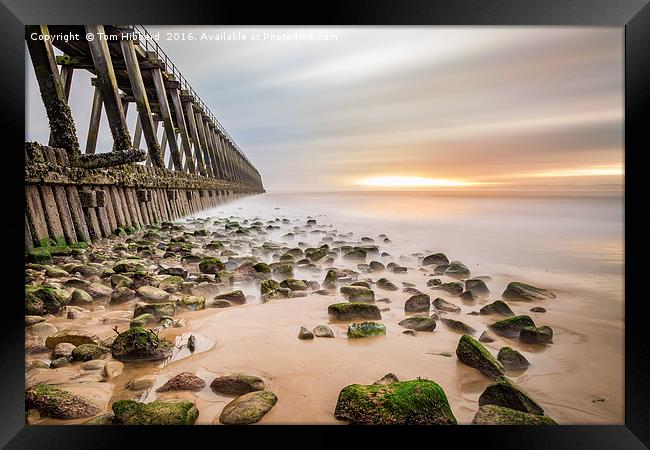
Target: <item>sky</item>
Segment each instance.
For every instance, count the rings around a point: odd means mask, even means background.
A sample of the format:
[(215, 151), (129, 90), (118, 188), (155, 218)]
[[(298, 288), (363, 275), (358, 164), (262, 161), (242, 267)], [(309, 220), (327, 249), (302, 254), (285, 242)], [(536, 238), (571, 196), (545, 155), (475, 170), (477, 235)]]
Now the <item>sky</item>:
[[(529, 27), (160, 27), (147, 27), (225, 128), (260, 171), (267, 191), (318, 191), (401, 188), (433, 189), (492, 188), (519, 189), (528, 186), (623, 186), (623, 144), (623, 28)], [(26, 140), (48, 141), (47, 121), (27, 54), (27, 97)], [(89, 73), (75, 72), (70, 102), (83, 150), (85, 145), (92, 98)], [(110, 150), (112, 143), (104, 116), (98, 142), (98, 152)], [(131, 105), (127, 119), (133, 132), (136, 106)]]

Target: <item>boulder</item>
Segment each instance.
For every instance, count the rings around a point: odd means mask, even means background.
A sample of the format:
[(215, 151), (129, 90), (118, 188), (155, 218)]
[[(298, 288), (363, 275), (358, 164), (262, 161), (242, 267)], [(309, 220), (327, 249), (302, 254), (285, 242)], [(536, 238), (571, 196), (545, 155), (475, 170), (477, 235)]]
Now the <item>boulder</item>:
[(72, 355), (73, 351), (76, 347), (74, 344), (63, 342), (56, 345), (53, 350), (51, 356), (52, 360), (63, 357), (70, 358)]
[(204, 380), (189, 372), (182, 372), (168, 380), (168, 381), (156, 390), (156, 392), (179, 391), (199, 391), (203, 389), (206, 384)]
[(120, 400), (112, 404), (112, 409), (114, 413), (116, 422), (125, 425), (193, 425), (198, 418), (199, 412), (194, 403), (185, 400), (179, 401), (156, 401), (149, 403), (143, 403), (131, 400)]
[(469, 335), (463, 335), (459, 341), (456, 351), (457, 358), (463, 363), (478, 370), (486, 376), (493, 379), (499, 376), (504, 375), (505, 371), (502, 365), (484, 346)]
[(73, 305), (87, 305), (92, 304), (93, 300), (92, 296), (87, 292), (83, 290), (79, 289), (75, 289), (72, 294), (70, 303)]
[(314, 328), (313, 331), (314, 336), (321, 338), (334, 338), (335, 336), (331, 328), (325, 325), (319, 325)]
[(339, 394), (335, 410), (335, 417), (340, 420), (348, 420), (351, 424), (368, 425), (442, 425), (457, 424), (444, 391), (438, 384), (433, 381), (422, 379), (384, 384), (363, 385), (355, 384), (344, 387)]
[(502, 294), (502, 298), (513, 301), (536, 301), (556, 298), (556, 295), (552, 291), (540, 288), (521, 282), (510, 282)]
[(398, 286), (397, 286), (389, 280), (386, 278), (381, 278), (377, 280), (376, 284), (379, 289), (390, 291), (395, 291), (399, 290)]
[(514, 313), (506, 303), (500, 300), (493, 301), (494, 302), (484, 306), (478, 312), (483, 315), (497, 314), (508, 317), (511, 317), (515, 315)]
[(71, 353), (73, 360), (78, 361), (88, 361), (101, 358), (102, 356), (110, 351), (109, 349), (100, 345), (92, 344), (83, 344), (76, 347)]
[(99, 408), (89, 400), (69, 392), (56, 386), (45, 384), (38, 384), (26, 390), (25, 395), (26, 410), (36, 409), (41, 416), (67, 420), (91, 417), (99, 413)]
[(173, 343), (160, 338), (152, 332), (140, 327), (134, 327), (119, 334), (112, 343), (111, 347), (112, 357), (120, 361), (151, 361), (165, 359), (172, 355)]
[(470, 270), (462, 263), (458, 261), (451, 261), (448, 265), (444, 272), (444, 274), (453, 278), (459, 279), (463, 279), (468, 278), (471, 276)]
[(199, 266), (200, 273), (215, 274), (224, 269), (224, 265), (220, 259), (211, 257), (209, 258), (204, 258), (200, 261)]
[(144, 271), (145, 269), (144, 265), (141, 262), (141, 260), (131, 259), (120, 260), (113, 268), (114, 273), (137, 272)]
[(523, 327), (535, 327), (534, 321), (528, 315), (521, 315), (517, 316), (513, 316), (490, 324), (489, 327), (492, 331), (501, 336), (508, 337), (517, 337)]
[(477, 331), (474, 328), (460, 321), (446, 318), (440, 318), (441, 322), (447, 327), (455, 331), (466, 334), (473, 334)]
[(170, 294), (164, 290), (151, 286), (142, 286), (137, 289), (137, 293), (139, 297), (146, 301), (154, 302), (158, 303), (168, 301)]
[(347, 334), (348, 338), (359, 338), (375, 336), (384, 335), (386, 334), (386, 327), (382, 323), (374, 322), (364, 322), (360, 323), (353, 323), (348, 326)]
[(439, 285), (434, 287), (435, 289), (439, 289), (451, 295), (457, 296), (461, 295), (464, 290), (463, 284), (461, 282), (453, 281), (454, 282), (443, 283)]
[(201, 296), (186, 295), (177, 301), (177, 305), (183, 308), (187, 309), (191, 311), (195, 311), (205, 309), (205, 297)]
[[(241, 304), (246, 303), (246, 298), (244, 294), (241, 290), (237, 290), (222, 294), (216, 296), (215, 299), (222, 300), (226, 300), (232, 303)], [(270, 281), (272, 280), (267, 280)]]
[(111, 303), (123, 303), (135, 299), (137, 295), (136, 291), (133, 290), (125, 286), (121, 286), (116, 288), (111, 297)]
[(300, 280), (289, 278), (284, 280), (280, 283), (280, 287), (287, 288), (293, 291), (305, 291), (309, 289), (307, 282), (304, 280)]
[(546, 326), (537, 327), (533, 326), (526, 326), (522, 327), (519, 335), (519, 340), (525, 343), (530, 344), (544, 344), (553, 342), (553, 331), (550, 327)]
[(159, 284), (159, 289), (169, 292), (176, 292), (181, 291), (184, 283), (184, 278), (177, 276), (173, 275), (165, 278)]
[(45, 344), (47, 348), (54, 349), (59, 343), (69, 343), (78, 346), (84, 344), (99, 344), (99, 339), (95, 335), (83, 330), (62, 330), (46, 338)]
[(405, 302), (404, 309), (405, 312), (428, 312), (430, 308), (430, 299), (429, 295), (425, 294), (414, 294)]
[(473, 419), (472, 424), (479, 425), (558, 425), (555, 421), (549, 417), (526, 413), (508, 408), (495, 405), (487, 405), (480, 407)]
[(333, 304), (328, 307), (328, 314), (332, 316), (337, 320), (343, 321), (356, 320), (381, 320), (381, 313), (379, 309), (376, 305), (370, 303), (356, 302), (344, 302), (342, 303)]
[(482, 298), (486, 298), (490, 295), (490, 290), (482, 279), (474, 278), (465, 280), (465, 290), (471, 292), (475, 297)]
[(486, 388), (479, 398), (479, 406), (484, 406), (490, 404), (508, 408), (536, 415), (544, 415), (544, 412), (540, 405), (533, 399), (515, 383), (506, 377), (500, 375), (490, 384)]
[(455, 313), (460, 313), (462, 308), (441, 298), (437, 298), (431, 303), (437, 310)]
[(173, 315), (176, 309), (176, 304), (172, 302), (165, 302), (163, 303), (156, 303), (152, 304), (142, 303), (136, 303), (134, 306), (134, 318), (139, 316), (143, 314), (151, 314), (157, 319), (164, 317), (168, 317)]
[(298, 338), (298, 339), (305, 340), (310, 340), (314, 339), (314, 335), (310, 330), (303, 326), (301, 326), (299, 331)]
[(497, 358), (502, 364), (506, 370), (524, 370), (530, 366), (530, 362), (519, 352), (509, 347), (502, 347), (497, 354)]
[(241, 374), (232, 374), (234, 375), (220, 376), (215, 378), (211, 383), (210, 388), (216, 393), (224, 395), (240, 395), (256, 391), (263, 391), (265, 387), (264, 381), (260, 378), (256, 376)]
[(411, 317), (403, 320), (399, 322), (399, 325), (405, 328), (413, 330), (420, 331), (428, 332), (433, 331), (436, 327), (436, 323), (433, 319), (426, 317)]
[(495, 336), (488, 330), (483, 331), (483, 332), (479, 338), (479, 341), (482, 342), (486, 343), (490, 343), (495, 341)]
[(262, 390), (245, 394), (236, 398), (225, 406), (219, 418), (219, 422), (223, 424), (239, 425), (252, 424), (260, 421), (273, 407), (277, 402), (277, 396), (269, 391)]
[(422, 262), (422, 266), (434, 265), (436, 266), (441, 265), (445, 265), (449, 264), (449, 261), (445, 254), (441, 253), (435, 253), (425, 257)]

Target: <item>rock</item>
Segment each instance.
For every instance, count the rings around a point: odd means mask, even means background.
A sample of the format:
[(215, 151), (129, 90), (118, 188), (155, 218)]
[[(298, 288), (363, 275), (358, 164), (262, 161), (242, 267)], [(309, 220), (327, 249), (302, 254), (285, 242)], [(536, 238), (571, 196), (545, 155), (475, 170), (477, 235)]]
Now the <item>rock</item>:
[(67, 319), (72, 320), (77, 319), (79, 315), (76, 311), (68, 311), (66, 317)]
[(376, 284), (379, 289), (390, 291), (395, 291), (399, 290), (398, 286), (397, 286), (389, 280), (386, 278), (381, 278), (377, 280)]
[(490, 290), (482, 279), (474, 278), (465, 280), (465, 289), (473, 294), (473, 296), (480, 298), (486, 298), (490, 295)]
[(182, 372), (172, 378), (156, 390), (156, 392), (179, 391), (199, 391), (203, 389), (206, 384), (204, 380), (189, 372)]
[(502, 294), (503, 299), (515, 301), (536, 301), (556, 298), (556, 295), (552, 291), (535, 287), (531, 285), (520, 282), (510, 282), (505, 290)]
[(337, 281), (338, 279), (337, 275), (337, 271), (333, 270), (329, 270), (327, 273), (322, 285), (324, 289), (333, 290), (337, 288)]
[(120, 361), (149, 361), (165, 359), (171, 355), (173, 347), (171, 342), (158, 338), (158, 336), (151, 332), (139, 327), (134, 327), (121, 333), (116, 337), (111, 346), (112, 357)]
[(344, 254), (343, 257), (344, 259), (353, 260), (363, 260), (365, 261), (367, 254), (366, 249), (356, 248), (354, 249), (349, 251)]
[(102, 356), (110, 351), (108, 348), (99, 345), (91, 344), (82, 344), (74, 349), (72, 352), (72, 356), (73, 360), (78, 361), (88, 361), (101, 358)]
[(457, 358), (463, 363), (478, 370), (486, 376), (493, 379), (499, 376), (504, 375), (505, 371), (501, 363), (480, 343), (468, 335), (463, 335), (460, 339), (456, 351)]
[(521, 327), (521, 331), (519, 335), (519, 340), (525, 343), (532, 344), (544, 344), (553, 342), (553, 331), (550, 327), (546, 326), (539, 327), (529, 326)]
[(60, 269), (56, 267), (48, 267), (45, 273), (47, 277), (53, 278), (57, 278), (68, 277), (69, 273), (66, 271), (62, 269)]
[(294, 277), (293, 265), (289, 263), (282, 263), (280, 264), (275, 264), (271, 266), (272, 274), (281, 279), (292, 278)]
[(492, 331), (501, 336), (508, 337), (517, 337), (523, 327), (536, 327), (533, 321), (528, 315), (520, 315), (507, 318), (490, 324), (489, 327)]
[(495, 341), (495, 337), (494, 336), (490, 331), (486, 330), (485, 329), (479, 338), (479, 341), (482, 342), (486, 343), (490, 343)]
[(344, 302), (335, 304), (329, 305), (328, 310), (328, 314), (332, 316), (337, 320), (343, 321), (356, 320), (381, 320), (381, 314), (379, 308), (374, 304), (359, 302)]
[(399, 382), (399, 381), (398, 377), (394, 374), (392, 373), (388, 373), (378, 380), (373, 383), (375, 385), (390, 385), (390, 384)]
[(263, 391), (265, 387), (264, 381), (260, 378), (256, 376), (240, 374), (231, 375), (216, 377), (211, 383), (210, 387), (215, 393), (226, 395), (240, 395), (256, 391)]
[(27, 261), (32, 263), (41, 264), (52, 264), (52, 258), (50, 253), (48, 249), (43, 247), (36, 247), (29, 250), (27, 254)]
[(271, 269), (268, 264), (261, 262), (254, 264), (253, 267), (258, 273), (271, 274)]
[(52, 385), (44, 384), (38, 384), (26, 390), (25, 395), (26, 410), (36, 409), (40, 415), (64, 420), (91, 417), (99, 413), (99, 408), (90, 401), (80, 396), (71, 393), (61, 388)]
[(111, 285), (113, 288), (120, 287), (127, 287), (131, 288), (133, 285), (133, 279), (125, 275), (121, 274), (114, 274), (110, 276)]
[(293, 291), (304, 291), (308, 290), (308, 285), (306, 281), (302, 280), (298, 280), (291, 278), (283, 280), (280, 284), (281, 287), (290, 289)]
[(159, 271), (158, 274), (164, 275), (176, 276), (180, 277), (184, 280), (186, 280), (188, 275), (188, 271), (181, 267), (170, 267)]
[(75, 345), (65, 342), (57, 344), (52, 352), (52, 359), (62, 358), (60, 357), (70, 358), (74, 349), (75, 349)]
[(140, 261), (142, 260), (132, 259), (127, 259), (116, 262), (118, 263), (113, 267), (113, 271), (116, 273), (135, 272), (144, 271), (145, 269), (144, 265)]
[(231, 307), (232, 305), (229, 301), (225, 300), (212, 300), (206, 304), (206, 307), (213, 308), (222, 308)]
[(102, 360), (90, 360), (85, 362), (84, 362), (79, 365), (80, 369), (88, 371), (104, 371), (106, 362)]
[(87, 305), (92, 303), (93, 299), (91, 295), (87, 292), (83, 290), (79, 289), (75, 289), (72, 294), (70, 303), (74, 305)]
[(546, 311), (546, 309), (542, 307), (534, 307), (529, 310), (532, 312), (545, 313)]
[(423, 260), (421, 266), (435, 265), (436, 266), (441, 265), (445, 265), (449, 264), (448, 258), (442, 253), (437, 253), (426, 256)]
[(27, 425), (32, 425), (36, 424), (42, 420), (42, 419), (39, 412), (35, 409), (31, 409), (26, 412), (25, 420)]
[(258, 391), (248, 393), (236, 398), (225, 406), (219, 418), (219, 422), (223, 424), (239, 425), (250, 424), (258, 422), (271, 410), (278, 400), (276, 395), (269, 391)]
[(195, 350), (196, 346), (196, 339), (194, 335), (190, 335), (187, 342), (187, 346), (191, 353), (192, 351), (192, 354)]
[(211, 257), (209, 258), (204, 258), (200, 261), (199, 265), (199, 269), (201, 273), (213, 274), (217, 274), (219, 271), (224, 270), (224, 265), (220, 259)]
[(151, 286), (142, 286), (137, 289), (137, 294), (143, 299), (147, 301), (156, 302), (166, 302), (169, 298), (170, 294), (164, 290)]
[(111, 425), (115, 424), (115, 418), (114, 414), (110, 413), (106, 413), (92, 418), (82, 423), (81, 425)]
[(180, 306), (191, 311), (195, 311), (205, 309), (205, 297), (200, 296), (185, 295), (176, 303)]
[(411, 317), (403, 320), (399, 322), (399, 325), (408, 329), (427, 332), (433, 331), (436, 327), (436, 323), (433, 319), (425, 317)]
[(112, 379), (122, 374), (124, 367), (124, 363), (117, 361), (107, 361), (104, 367), (104, 371), (105, 375), (108, 380)]
[(25, 326), (29, 326), (34, 325), (34, 324), (44, 322), (46, 319), (44, 317), (37, 315), (26, 315), (25, 318)]
[(58, 357), (60, 358), (53, 359), (50, 363), (50, 368), (54, 369), (62, 367), (69, 366), (71, 363), (71, 358), (69, 357)]
[(313, 331), (314, 336), (321, 338), (334, 338), (335, 336), (331, 328), (325, 325), (319, 325), (314, 328)]
[(354, 384), (344, 387), (339, 394), (335, 410), (335, 417), (340, 420), (348, 420), (351, 424), (368, 425), (430, 425), (457, 424), (443, 389), (436, 383), (429, 380), (419, 379), (410, 381), (396, 382), (385, 385), (381, 384), (365, 385)]
[(175, 303), (169, 302), (162, 303), (156, 303), (152, 304), (142, 303), (136, 303), (134, 306), (134, 317), (137, 317), (143, 314), (151, 314), (157, 319), (167, 316), (173, 316), (176, 309)]
[(64, 330), (47, 337), (45, 343), (46, 347), (53, 349), (60, 343), (69, 343), (78, 346), (84, 344), (98, 344), (100, 339), (88, 332), (81, 330)]
[(156, 401), (149, 403), (142, 403), (131, 400), (120, 400), (112, 404), (112, 409), (115, 415), (116, 422), (127, 425), (193, 425), (197, 420), (199, 412), (194, 403), (187, 401)]
[(436, 287), (441, 285), (442, 283), (442, 281), (438, 278), (433, 278), (429, 280), (428, 280), (426, 284), (430, 287)]
[(375, 336), (384, 335), (386, 334), (386, 327), (382, 323), (374, 322), (364, 322), (360, 323), (353, 323), (348, 326), (347, 334), (348, 338), (359, 338)]
[(476, 425), (558, 425), (555, 421), (548, 417), (526, 413), (508, 408), (492, 405), (486, 405), (481, 407), (474, 417), (472, 423)]
[(39, 315), (47, 313), (56, 315), (66, 304), (66, 296), (63, 294), (68, 292), (61, 289), (56, 289), (48, 287), (39, 287), (35, 288), (30, 286), (25, 286), (26, 305), (25, 312), (34, 315)]
[(360, 286), (347, 286), (341, 288), (341, 292), (348, 297), (349, 302), (361, 302), (370, 303), (375, 301), (375, 296), (374, 292), (370, 289)]
[(59, 331), (55, 326), (47, 322), (41, 322), (28, 327), (27, 329), (30, 336), (35, 336), (47, 338), (47, 337), (55, 334)]
[(153, 314), (145, 313), (133, 318), (130, 323), (130, 328), (141, 327), (145, 327), (145, 325), (153, 324), (157, 322), (157, 321)]
[(458, 279), (462, 279), (469, 278), (471, 274), (469, 269), (462, 263), (458, 261), (451, 261), (448, 265), (444, 272), (445, 275)]
[(432, 304), (437, 310), (455, 313), (459, 313), (461, 312), (461, 308), (460, 307), (441, 298), (436, 298), (432, 303)]
[(502, 364), (506, 370), (523, 370), (529, 367), (530, 365), (529, 361), (519, 352), (509, 347), (502, 347), (498, 353), (497, 358)]
[(417, 332), (415, 330), (411, 330), (410, 329), (403, 331), (402, 334), (413, 336), (417, 336)]
[(440, 318), (441, 322), (447, 327), (455, 331), (466, 334), (473, 334), (477, 331), (474, 328), (460, 321), (455, 320), (446, 318)]
[(369, 265), (370, 270), (373, 272), (377, 272), (384, 271), (385, 269), (385, 265), (378, 261), (371, 261)]
[(152, 387), (155, 382), (156, 378), (154, 375), (146, 375), (138, 377), (132, 379), (127, 386), (129, 390), (135, 391), (139, 391), (148, 389)]
[(246, 302), (246, 298), (241, 290), (237, 290), (222, 294), (216, 296), (215, 299), (222, 300), (227, 300), (233, 303), (242, 304)]
[(298, 339), (305, 340), (309, 340), (314, 339), (314, 335), (310, 330), (303, 326), (301, 326), (300, 329), (298, 336)]
[(479, 406), (491, 405), (495, 405), (537, 415), (544, 415), (544, 412), (540, 405), (516, 384), (504, 376), (500, 376), (490, 384), (489, 384), (479, 398)]
[(444, 291), (451, 295), (456, 296), (461, 295), (464, 290), (462, 283), (455, 281), (453, 282), (443, 283), (435, 287), (435, 289), (439, 289)]
[(91, 297), (95, 300), (101, 301), (110, 299), (113, 293), (113, 289), (100, 283), (92, 283), (84, 289)]
[(179, 276), (168, 276), (159, 283), (159, 288), (167, 292), (178, 292), (182, 290), (183, 284), (185, 280)]
[(426, 294), (415, 294), (410, 297), (405, 303), (404, 310), (406, 312), (428, 312), (430, 308), (430, 296)]
[(111, 303), (121, 303), (129, 301), (135, 299), (137, 295), (136, 291), (133, 290), (125, 286), (121, 286), (116, 288), (111, 297)]
[(489, 304), (482, 307), (478, 312), (483, 315), (497, 314), (508, 317), (511, 317), (515, 315), (514, 313), (506, 303), (500, 300), (496, 300), (495, 302)]
[(463, 301), (467, 302), (471, 302), (475, 301), (474, 295), (473, 295), (471, 291), (465, 291), (460, 295), (460, 299)]

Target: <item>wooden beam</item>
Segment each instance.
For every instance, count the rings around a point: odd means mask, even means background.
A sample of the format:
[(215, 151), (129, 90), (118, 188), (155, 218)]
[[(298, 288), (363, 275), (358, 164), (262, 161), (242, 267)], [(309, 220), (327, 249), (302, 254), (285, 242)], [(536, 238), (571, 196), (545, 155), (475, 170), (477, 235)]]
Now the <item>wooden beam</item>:
[(202, 175), (212, 177), (213, 175), (211, 168), (205, 158), (207, 155), (204, 148), (201, 144), (195, 118), (193, 106), (191, 102), (187, 100), (182, 102), (185, 108), (185, 113), (191, 136), (194, 143), (195, 153), (199, 165), (203, 170)]
[(127, 67), (128, 74), (131, 86), (137, 107), (139, 121), (147, 146), (150, 159), (155, 167), (164, 167), (161, 150), (155, 132), (152, 115), (137, 58), (132, 40), (128, 39), (122, 39), (120, 43)]
[(89, 40), (88, 42), (96, 73), (98, 85), (101, 91), (110, 129), (113, 136), (115, 151), (124, 151), (131, 148), (131, 141), (126, 120), (126, 116), (123, 109), (112, 62), (105, 36), (103, 25), (85, 25), (86, 32), (93, 35), (94, 39)]
[(177, 144), (175, 135), (174, 124), (172, 120), (171, 113), (167, 99), (166, 91), (164, 85), (160, 69), (158, 68), (152, 68), (150, 70), (157, 95), (164, 128), (167, 135), (167, 139), (171, 155), (175, 170), (182, 171), (182, 159)]
[(86, 145), (85, 154), (90, 155), (95, 154), (98, 135), (101, 119), (103, 103), (101, 91), (98, 86), (94, 86), (94, 92), (89, 125)]
[(203, 115), (204, 132), (209, 150), (211, 163), (213, 168), (213, 172), (215, 177), (219, 177), (219, 171), (218, 160), (215, 147), (214, 142), (211, 125), (210, 121), (207, 115)]
[[(168, 90), (171, 97), (176, 119), (176, 123), (180, 134), (182, 145), (186, 159), (186, 163), (190, 173), (195, 174), (197, 171), (194, 163), (188, 132), (185, 121), (178, 89), (176, 88), (169, 88)], [(205, 175), (205, 169), (202, 164), (202, 161), (198, 161), (200, 175)]]
[[(80, 155), (80, 151), (73, 117), (65, 95), (65, 90), (54, 57), (54, 53), (47, 26), (41, 25), (37, 26), (25, 26), (26, 40), (41, 95), (47, 113), (52, 139), (51, 146), (65, 149), (71, 159), (75, 159)], [(36, 39), (31, 38), (36, 35)]]

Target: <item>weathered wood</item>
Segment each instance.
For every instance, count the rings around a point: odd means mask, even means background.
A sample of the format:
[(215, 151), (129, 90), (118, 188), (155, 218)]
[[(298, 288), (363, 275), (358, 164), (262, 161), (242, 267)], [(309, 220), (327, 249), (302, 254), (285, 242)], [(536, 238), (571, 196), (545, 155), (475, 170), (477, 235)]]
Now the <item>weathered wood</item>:
[(55, 197), (51, 185), (42, 185), (38, 187), (40, 194), (43, 207), (49, 232), (49, 236), (53, 238), (58, 244), (65, 245), (65, 237), (59, 215)]
[(136, 148), (130, 148), (126, 150), (99, 154), (82, 155), (72, 164), (76, 167), (80, 167), (89, 169), (123, 165), (128, 163), (144, 161), (146, 158), (147, 153), (142, 149)]
[(206, 115), (202, 113), (203, 134), (205, 137), (207, 149), (209, 154), (212, 171), (215, 177), (219, 177), (219, 171), (216, 152), (215, 151), (213, 141), (211, 136), (211, 132), (210, 123)]
[(102, 94), (98, 86), (94, 86), (93, 100), (91, 110), (90, 121), (88, 130), (85, 154), (90, 155), (95, 154), (98, 135), (101, 119), (103, 105)]
[(166, 133), (171, 156), (174, 166), (177, 171), (182, 171), (182, 167), (181, 156), (178, 149), (175, 135), (174, 124), (172, 120), (171, 113), (167, 99), (166, 91), (163, 82), (161, 72), (159, 68), (152, 68), (150, 72), (155, 88), (161, 113), (164, 128)]
[[(102, 237), (102, 231), (97, 214), (96, 207), (92, 206), (84, 206), (84, 202), (82, 200), (81, 204), (88, 226), (90, 235), (90, 239), (94, 242), (98, 242)], [(82, 186), (79, 191), (80, 199), (82, 194), (86, 194), (88, 195), (92, 194), (92, 189), (88, 186)]]
[(109, 186), (103, 186), (102, 188), (105, 193), (105, 208), (110, 226), (110, 233), (113, 234), (118, 227), (117, 222), (115, 208), (113, 204), (112, 197), (110, 191)]
[[(59, 218), (63, 229), (63, 234), (67, 243), (73, 243), (77, 242), (77, 238), (75, 228), (70, 211), (64, 186), (52, 186), (52, 191), (54, 195)], [(46, 159), (52, 165), (58, 165), (56, 154), (54, 149), (50, 147), (45, 147), (44, 151)]]
[[(80, 241), (86, 242), (90, 241), (90, 232), (83, 213), (78, 193), (78, 188), (74, 185), (69, 186), (65, 186), (65, 190), (71, 215), (75, 228), (77, 240)], [(67, 153), (62, 149), (54, 149), (57, 159), (58, 164), (67, 168), (70, 164)]]
[[(181, 101), (179, 95), (178, 89), (174, 88), (169, 88), (168, 91), (172, 100), (173, 108), (175, 113), (176, 121), (181, 139), (182, 146), (185, 154), (187, 166), (190, 173), (195, 174), (197, 171), (193, 160), (187, 127), (185, 121)], [(205, 171), (201, 166), (201, 162), (197, 161), (199, 164), (199, 172), (203, 175), (205, 175)]]
[[(65, 95), (65, 90), (55, 61), (54, 52), (49, 34), (48, 27), (44, 25), (25, 27), (26, 40), (41, 95), (47, 113), (52, 140), (51, 146), (65, 149), (70, 158), (77, 158), (80, 153), (74, 120)], [(34, 34), (37, 38), (33, 39)]]
[(97, 83), (102, 93), (103, 101), (114, 142), (116, 151), (123, 151), (131, 148), (131, 141), (125, 115), (118, 90), (117, 83), (107, 42), (104, 36), (105, 31), (103, 25), (85, 25), (86, 32), (94, 35), (94, 39), (89, 40), (88, 43), (93, 61), (95, 71), (97, 75)]
[(208, 168), (209, 176), (214, 177), (214, 168), (212, 163), (203, 125), (202, 117), (201, 113), (198, 109), (194, 108), (194, 116), (200, 144), (206, 167)]
[(97, 200), (97, 206), (96, 211), (103, 237), (109, 237), (113, 232), (108, 216), (106, 209), (106, 195), (104, 190), (97, 187), (93, 187)]
[(152, 164), (157, 167), (164, 167), (161, 150), (155, 133), (155, 129), (145, 87), (132, 40), (123, 38), (120, 43), (123, 55), (127, 66), (127, 70), (133, 94), (137, 107), (139, 122), (143, 132)]
[(25, 186), (26, 200), (26, 213), (28, 217), (32, 237), (35, 245), (39, 245), (48, 239), (49, 235), (46, 218), (44, 213), (37, 186), (29, 184)]
[(29, 250), (33, 248), (34, 247), (34, 243), (30, 228), (29, 220), (27, 216), (27, 213), (25, 213), (25, 223), (24, 221), (25, 229), (25, 250)]
[(125, 188), (120, 186), (116, 188), (116, 193), (119, 198), (120, 206), (121, 204), (121, 209), (124, 215), (125, 222), (125, 226), (137, 226), (136, 221), (133, 215), (132, 216), (132, 211), (127, 201), (125, 192)]
[(208, 135), (209, 139), (212, 144), (213, 153), (215, 162), (216, 170), (216, 177), (223, 179), (224, 177), (224, 171), (222, 158), (220, 150), (218, 146), (217, 141), (215, 135), (216, 126), (212, 122), (208, 122)]
[(203, 175), (212, 177), (213, 175), (211, 168), (206, 159), (207, 155), (204, 149), (201, 145), (194, 114), (192, 102), (188, 100), (182, 102), (185, 109), (185, 113), (189, 130), (193, 143), (194, 143), (195, 153), (199, 166), (204, 171), (200, 173)]
[(124, 227), (128, 226), (124, 209), (122, 202), (116, 187), (114, 186), (108, 186), (108, 189), (112, 204), (114, 209), (116, 222), (116, 229), (119, 227)]

